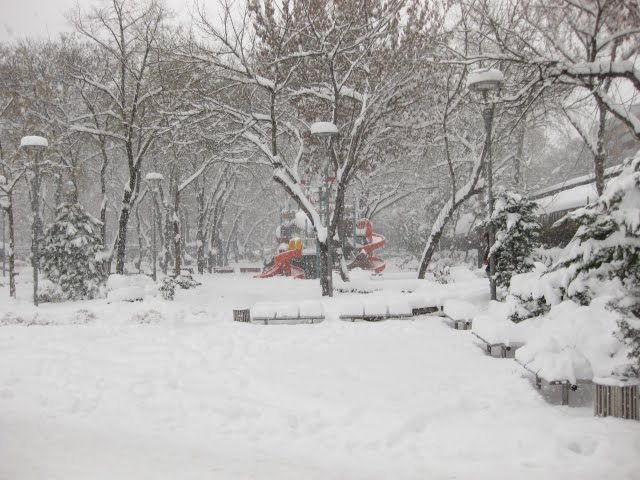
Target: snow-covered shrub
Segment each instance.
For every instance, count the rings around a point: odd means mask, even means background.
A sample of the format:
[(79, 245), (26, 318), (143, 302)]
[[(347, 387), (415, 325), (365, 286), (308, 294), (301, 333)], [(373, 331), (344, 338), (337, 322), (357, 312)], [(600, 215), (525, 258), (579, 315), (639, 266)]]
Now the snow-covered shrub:
[(77, 204), (63, 204), (58, 207), (56, 219), (44, 234), (42, 252), (42, 267), (48, 279), (59, 285), (66, 299), (83, 299), (94, 298), (99, 295), (106, 279), (101, 257), (102, 246), (101, 239), (98, 233), (100, 222), (84, 212), (81, 206)]
[[(610, 181), (602, 195), (596, 202), (569, 214), (566, 219), (577, 222), (579, 227), (574, 237), (563, 250), (557, 262), (545, 272), (541, 267), (529, 274), (513, 277), (508, 302), (512, 303), (512, 319), (521, 319), (539, 315), (548, 311), (548, 317), (560, 318), (554, 312), (557, 306), (568, 300), (577, 305), (590, 308), (596, 304), (601, 308), (604, 304), (617, 315), (619, 329), (611, 329), (611, 335), (616, 334), (627, 346), (632, 363), (631, 368), (636, 374), (640, 374), (640, 151), (634, 159), (626, 161), (621, 175)], [(582, 322), (598, 322), (598, 316), (583, 315)]]
[(559, 247), (555, 247), (549, 248), (540, 247), (535, 251), (534, 255), (537, 260), (542, 263), (547, 267), (550, 267), (555, 264), (560, 257), (563, 251), (563, 249)]
[(183, 289), (189, 289), (201, 285), (201, 283), (194, 280), (192, 276), (183, 274), (173, 278), (176, 285)]
[(158, 311), (154, 309), (150, 309), (144, 310), (134, 313), (130, 318), (130, 322), (140, 324), (156, 324), (162, 322), (164, 319), (163, 315)]
[(159, 289), (161, 295), (164, 300), (174, 300), (176, 287), (176, 283), (174, 279), (170, 277), (164, 277), (162, 280), (161, 285)]
[(547, 380), (566, 379), (574, 383), (578, 380), (588, 380), (594, 377), (605, 376), (621, 371), (624, 365), (628, 365), (627, 350), (622, 343), (613, 335), (621, 318), (620, 313), (609, 309), (605, 298), (597, 298), (588, 306), (584, 306), (570, 300), (566, 300), (553, 306), (547, 314), (535, 320), (529, 320), (522, 325), (531, 322), (535, 326), (529, 336), (525, 345), (517, 350), (516, 358)]
[(557, 276), (549, 277), (546, 266), (542, 263), (535, 263), (533, 270), (529, 272), (515, 275), (511, 279), (510, 286), (506, 301), (509, 307), (510, 319), (516, 323), (529, 318), (536, 317), (546, 314), (550, 309), (552, 305), (560, 303), (564, 298), (564, 293), (557, 280)]
[(157, 294), (157, 286), (149, 276), (141, 274), (129, 275), (124, 275), (114, 274), (109, 276), (107, 283), (107, 298), (109, 302), (120, 301), (129, 301), (127, 302), (141, 301), (148, 296), (152, 296)]
[(541, 227), (535, 214), (537, 207), (535, 203), (517, 194), (510, 192), (502, 192), (497, 195), (491, 220), (483, 225), (485, 229), (493, 227), (495, 231), (495, 242), (490, 251), (495, 257), (496, 269), (495, 280), (499, 289), (508, 289), (513, 275), (531, 271), (534, 267), (534, 252), (540, 245), (540, 235)]
[(565, 254), (551, 270), (562, 274), (562, 287), (569, 298), (583, 305), (588, 305), (595, 297), (606, 296), (610, 298), (610, 306), (624, 315), (620, 323), (622, 335), (631, 348), (631, 355), (635, 364), (634, 369), (640, 374), (640, 151), (634, 158), (626, 161), (620, 176), (610, 182), (597, 202), (571, 213), (568, 217), (579, 224), (578, 231), (565, 250)]
[(433, 267), (433, 272), (434, 278), (437, 283), (443, 284), (447, 284), (450, 282), (450, 278), (451, 272), (450, 265), (445, 262), (439, 262)]
[(39, 302), (44, 303), (55, 303), (65, 301), (67, 297), (61, 286), (47, 279), (40, 279), (38, 285), (38, 298)]

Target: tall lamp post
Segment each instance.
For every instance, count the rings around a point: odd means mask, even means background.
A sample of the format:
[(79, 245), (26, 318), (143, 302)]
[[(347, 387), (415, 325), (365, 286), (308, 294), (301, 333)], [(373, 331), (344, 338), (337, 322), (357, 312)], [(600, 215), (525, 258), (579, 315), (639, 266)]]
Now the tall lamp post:
[(151, 189), (154, 195), (152, 220), (153, 224), (152, 235), (152, 277), (155, 283), (157, 279), (157, 250), (156, 229), (157, 217), (156, 219), (157, 203), (157, 194), (160, 182), (164, 179), (162, 174), (154, 172), (150, 172), (145, 177), (146, 181), (151, 185)]
[[(328, 174), (330, 162), (330, 157), (327, 160), (327, 167), (325, 171), (325, 180), (327, 188), (325, 193), (326, 197), (326, 210), (324, 222), (327, 234), (326, 241), (327, 245), (328, 290), (327, 294), (329, 297), (333, 297), (333, 287), (332, 276), (333, 272), (332, 239), (329, 235), (329, 224), (330, 220), (329, 207), (329, 187)], [(325, 137), (329, 138), (337, 136), (339, 133), (337, 126), (331, 122), (321, 122), (323, 121), (313, 123), (310, 128), (311, 134), (316, 137), (321, 138)]]
[[(504, 76), (500, 70), (493, 68), (488, 68), (471, 71), (468, 76), (467, 85), (470, 90), (476, 91), (482, 93), (484, 106), (483, 111), (483, 116), (485, 132), (485, 147), (486, 151), (484, 169), (485, 190), (488, 218), (491, 220), (494, 208), (493, 177), (492, 166), (492, 155), (491, 151), (492, 143), (492, 126), (495, 107), (495, 103), (489, 96), (490, 92), (499, 90), (504, 80)], [(495, 256), (490, 249), (489, 262), (490, 296), (492, 301), (497, 299), (495, 277), (496, 269), (495, 260)], [(495, 227), (491, 224), (489, 230), (489, 249), (493, 247), (495, 240)]]
[(40, 214), (40, 188), (41, 182), (40, 167), (39, 163), (44, 152), (48, 147), (48, 142), (46, 138), (39, 136), (26, 136), (21, 139), (20, 147), (33, 157), (33, 163), (31, 171), (31, 203), (33, 216), (32, 227), (32, 237), (31, 260), (33, 271), (33, 299), (34, 305), (38, 306), (38, 273), (40, 266), (40, 255), (39, 248), (42, 231), (42, 220)]

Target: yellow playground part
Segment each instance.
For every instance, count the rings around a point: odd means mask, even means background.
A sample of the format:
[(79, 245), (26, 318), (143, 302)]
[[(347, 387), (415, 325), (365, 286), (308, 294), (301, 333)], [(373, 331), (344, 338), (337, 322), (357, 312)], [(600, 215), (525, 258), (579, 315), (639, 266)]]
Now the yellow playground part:
[(297, 237), (296, 237), (289, 239), (289, 250), (301, 250), (302, 248), (302, 239)]

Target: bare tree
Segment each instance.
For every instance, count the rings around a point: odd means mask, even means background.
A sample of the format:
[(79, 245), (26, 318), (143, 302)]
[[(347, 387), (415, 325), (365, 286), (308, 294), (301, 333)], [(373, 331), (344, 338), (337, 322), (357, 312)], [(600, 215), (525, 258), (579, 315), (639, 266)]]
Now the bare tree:
[[(286, 1), (279, 4), (252, 2), (249, 11), (240, 14), (238, 21), (229, 5), (223, 5), (223, 27), (217, 27), (201, 12), (199, 20), (203, 31), (215, 41), (215, 49), (208, 44), (184, 53), (185, 60), (213, 69), (224, 81), (217, 91), (235, 89), (250, 100), (241, 103), (219, 96), (206, 97), (210, 110), (223, 111), (236, 134), (235, 144), (243, 144), (259, 154), (250, 158), (257, 163), (271, 167), (271, 176), (306, 214), (316, 233), (321, 259), (321, 282), (323, 295), (329, 294), (331, 270), (329, 248), (342, 218), (346, 190), (360, 170), (376, 157), (375, 150), (395, 133), (391, 121), (396, 114), (414, 103), (406, 99), (416, 86), (416, 72), (411, 61), (394, 62), (393, 50), (405, 39), (398, 20), (405, 2), (377, 3), (366, 18), (355, 16), (359, 2), (325, 5), (302, 1), (291, 5)], [(324, 153), (321, 146), (311, 140), (306, 130), (308, 124), (319, 119), (330, 120), (339, 127), (340, 136), (329, 141), (329, 176), (334, 177), (328, 220), (324, 222), (318, 209), (308, 198), (300, 180), (310, 166), (321, 177)]]
[[(124, 273), (128, 219), (140, 192), (142, 165), (144, 158), (153, 144), (166, 129), (162, 124), (162, 117), (158, 116), (152, 107), (152, 100), (163, 91), (153, 75), (152, 64), (154, 60), (153, 51), (157, 46), (165, 13), (162, 7), (154, 0), (140, 5), (130, 5), (123, 0), (113, 0), (107, 8), (91, 10), (87, 15), (78, 10), (73, 20), (77, 31), (96, 44), (100, 54), (109, 59), (110, 73), (105, 84), (90, 71), (83, 69), (77, 74), (77, 78), (105, 98), (109, 108), (80, 121), (73, 127), (75, 131), (95, 135), (100, 143), (100, 136), (108, 138), (123, 150), (128, 171), (128, 180), (124, 188), (118, 223), (118, 230), (115, 242), (116, 273)], [(98, 122), (96, 127), (96, 117), (111, 117), (113, 121)]]

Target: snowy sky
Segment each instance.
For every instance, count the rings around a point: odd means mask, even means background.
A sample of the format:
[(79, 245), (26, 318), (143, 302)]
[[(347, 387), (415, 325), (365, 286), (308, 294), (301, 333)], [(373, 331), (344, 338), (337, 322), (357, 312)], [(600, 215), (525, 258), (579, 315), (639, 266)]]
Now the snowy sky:
[[(82, 7), (100, 3), (100, 0), (0, 0), (0, 41), (7, 41), (18, 40), (25, 37), (55, 38), (60, 32), (72, 30), (65, 18), (65, 13), (79, 3)], [(164, 0), (167, 6), (186, 20), (189, 14), (189, 8), (185, 5), (191, 5), (192, 1), (178, 0)]]

